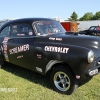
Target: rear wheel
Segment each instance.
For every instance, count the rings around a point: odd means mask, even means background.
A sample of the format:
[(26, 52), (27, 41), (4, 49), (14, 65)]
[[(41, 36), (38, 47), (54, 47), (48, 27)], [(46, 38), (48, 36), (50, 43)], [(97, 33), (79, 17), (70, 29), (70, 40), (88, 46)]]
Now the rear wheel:
[(54, 90), (63, 94), (68, 94), (68, 95), (74, 92), (74, 90), (78, 87), (76, 79), (74, 75), (70, 69), (68, 68), (64, 68), (67, 66), (59, 66), (55, 68), (54, 68), (52, 72), (51, 76), (50, 80), (51, 78), (51, 83)]

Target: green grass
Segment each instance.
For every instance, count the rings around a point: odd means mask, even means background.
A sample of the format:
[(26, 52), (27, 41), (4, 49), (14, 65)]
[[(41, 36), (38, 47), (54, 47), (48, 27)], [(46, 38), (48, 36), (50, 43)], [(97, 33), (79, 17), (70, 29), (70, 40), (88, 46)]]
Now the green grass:
[[(37, 73), (19, 67), (14, 65), (7, 65), (7, 66), (1, 69), (0, 70), (0, 100), (100, 100), (100, 75), (94, 76), (90, 81), (85, 84), (81, 86), (71, 95), (65, 95), (57, 93), (58, 92), (53, 91), (49, 81), (48, 82), (47, 78)], [(10, 90), (12, 89), (17, 89), (15, 90)]]

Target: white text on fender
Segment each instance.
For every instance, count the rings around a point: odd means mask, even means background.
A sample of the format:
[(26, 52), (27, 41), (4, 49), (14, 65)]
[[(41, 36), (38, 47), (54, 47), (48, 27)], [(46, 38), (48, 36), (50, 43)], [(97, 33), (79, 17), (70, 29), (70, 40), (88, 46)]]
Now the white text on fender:
[(10, 54), (13, 54), (25, 51), (28, 51), (29, 49), (29, 44), (25, 44), (27, 45), (21, 45), (23, 46), (16, 47), (12, 49), (9, 49)]
[(60, 47), (50, 46), (45, 46), (44, 50), (46, 51), (53, 52), (66, 53), (68, 52), (69, 48), (64, 47)]

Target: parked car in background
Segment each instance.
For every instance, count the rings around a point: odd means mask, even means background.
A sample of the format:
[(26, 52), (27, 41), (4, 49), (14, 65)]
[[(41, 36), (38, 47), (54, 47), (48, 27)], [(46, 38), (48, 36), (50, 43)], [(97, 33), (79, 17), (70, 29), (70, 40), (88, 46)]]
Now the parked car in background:
[(78, 32), (81, 34), (89, 35), (96, 36), (100, 36), (100, 26), (91, 26), (89, 29)]
[[(78, 82), (91, 78), (95, 75), (97, 75), (100, 71), (100, 39), (99, 37), (83, 36), (76, 34), (70, 34), (66, 32), (60, 23), (52, 19), (44, 18), (27, 18), (23, 19), (19, 19), (7, 22), (0, 28), (0, 64), (7, 62), (10, 63), (35, 71), (43, 75), (45, 75), (49, 74), (50, 76), (50, 81), (54, 90), (61, 93), (66, 94), (70, 94), (74, 92), (74, 91), (78, 86)], [(96, 85), (96, 84), (97, 83), (93, 84)]]

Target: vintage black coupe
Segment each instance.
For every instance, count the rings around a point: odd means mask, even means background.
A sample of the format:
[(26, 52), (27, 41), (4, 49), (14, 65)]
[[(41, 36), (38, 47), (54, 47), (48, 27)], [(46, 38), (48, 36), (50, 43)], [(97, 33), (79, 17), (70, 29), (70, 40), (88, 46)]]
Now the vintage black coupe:
[(98, 37), (86, 36), (87, 35), (71, 34), (67, 33), (60, 24), (60, 23), (52, 19), (44, 18), (26, 18), (22, 19), (19, 19), (11, 21), (8, 22), (3, 25), (0, 30), (0, 64), (7, 62), (35, 71), (41, 73), (42, 75), (46, 75), (49, 73), (50, 77), (50, 81), (54, 90), (61, 93), (66, 94), (71, 94), (75, 90), (78, 85), (78, 82), (92, 77), (100, 72), (100, 38)]
[(89, 29), (81, 31), (81, 32), (78, 33), (88, 35), (96, 36), (100, 36), (100, 26), (91, 26)]

